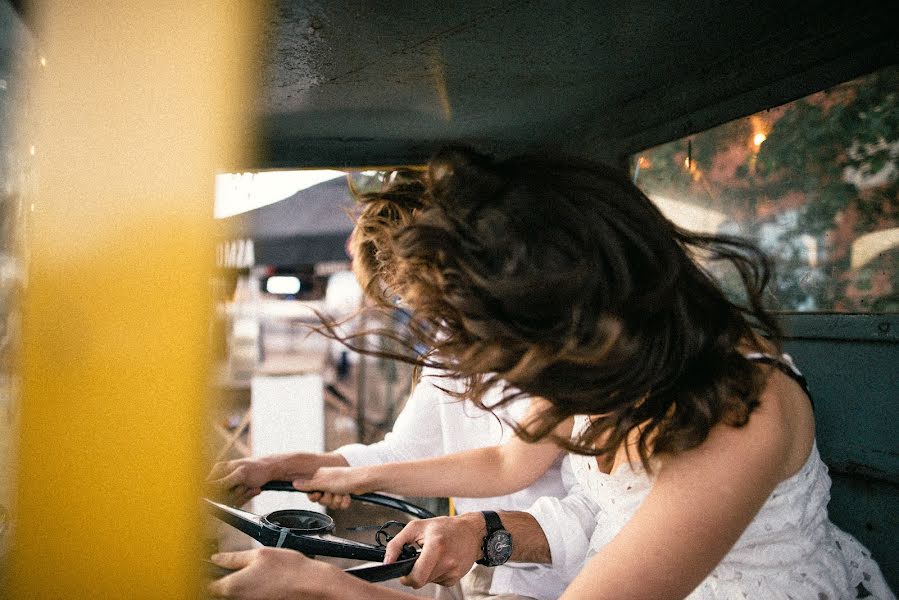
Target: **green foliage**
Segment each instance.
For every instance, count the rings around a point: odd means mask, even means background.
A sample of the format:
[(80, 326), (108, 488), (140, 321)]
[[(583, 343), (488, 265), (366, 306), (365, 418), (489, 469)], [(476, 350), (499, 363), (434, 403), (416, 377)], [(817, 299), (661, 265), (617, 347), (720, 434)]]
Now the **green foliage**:
[[(705, 132), (642, 153), (645, 164), (637, 182), (649, 193), (672, 197), (726, 212), (738, 226), (741, 234), (759, 239), (776, 260), (779, 273), (774, 292), (780, 309), (835, 308), (839, 310), (859, 310), (872, 300), (866, 294), (884, 293), (887, 300), (899, 293), (899, 274), (893, 250), (857, 272), (850, 271), (848, 243), (866, 232), (899, 226), (899, 68), (891, 67), (761, 114), (728, 123)], [(809, 257), (801, 237), (812, 237), (822, 249), (822, 264)], [(759, 122), (768, 125), (767, 138), (754, 152), (750, 140)], [(871, 283), (878, 273), (889, 281), (888, 289), (878, 289)], [(733, 160), (743, 155), (742, 163), (733, 166)], [(724, 277), (723, 285), (730, 285), (729, 277)]]
[(863, 230), (873, 228), (884, 208), (884, 201), (896, 201), (899, 178), (893, 176), (889, 182), (869, 195), (860, 194), (856, 186), (844, 180), (845, 168), (850, 167), (870, 180), (890, 164), (896, 167), (897, 158), (895, 149), (891, 151), (890, 145), (899, 142), (899, 94), (899, 70), (891, 68), (845, 84), (833, 90), (793, 103), (776, 122), (757, 156), (757, 175), (754, 186), (773, 198), (781, 197), (790, 191), (797, 189), (808, 195), (808, 201), (801, 226), (807, 232), (820, 235), (833, 227), (835, 217), (853, 201), (857, 202)]

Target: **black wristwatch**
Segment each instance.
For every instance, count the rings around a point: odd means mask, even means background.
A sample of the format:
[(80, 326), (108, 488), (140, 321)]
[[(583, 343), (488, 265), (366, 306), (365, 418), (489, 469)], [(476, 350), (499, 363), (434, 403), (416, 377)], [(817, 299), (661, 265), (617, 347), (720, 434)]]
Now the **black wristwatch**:
[(478, 564), (493, 567), (501, 565), (508, 561), (512, 553), (512, 535), (504, 529), (503, 525), (497, 513), (493, 511), (481, 511), (486, 521), (486, 534), (483, 540), (482, 548), (484, 557), (476, 562)]

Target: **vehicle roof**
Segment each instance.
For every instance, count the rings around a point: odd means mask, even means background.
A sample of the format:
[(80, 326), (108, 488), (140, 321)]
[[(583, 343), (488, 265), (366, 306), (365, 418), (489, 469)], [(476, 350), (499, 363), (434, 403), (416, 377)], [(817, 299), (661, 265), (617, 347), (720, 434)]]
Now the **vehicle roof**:
[(896, 61), (896, 30), (884, 4), (872, 2), (753, 1), (749, 0), (680, 2), (587, 0), (538, 0), (455, 2), (381, 0), (377, 2), (275, 2), (267, 24), (268, 56), (260, 100), (262, 141), (257, 166), (263, 168), (310, 166), (350, 167), (420, 163), (445, 142), (462, 142), (503, 155), (549, 147), (608, 160), (800, 97)]

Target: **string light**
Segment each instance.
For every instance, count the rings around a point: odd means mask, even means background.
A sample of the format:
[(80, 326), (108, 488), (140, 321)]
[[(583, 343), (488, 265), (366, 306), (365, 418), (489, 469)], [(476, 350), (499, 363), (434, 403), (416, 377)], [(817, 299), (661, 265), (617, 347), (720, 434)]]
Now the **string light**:
[(752, 133), (749, 141), (751, 152), (758, 152), (762, 144), (766, 141), (768, 132), (771, 130), (771, 125), (763, 114), (757, 114), (749, 117), (749, 121)]

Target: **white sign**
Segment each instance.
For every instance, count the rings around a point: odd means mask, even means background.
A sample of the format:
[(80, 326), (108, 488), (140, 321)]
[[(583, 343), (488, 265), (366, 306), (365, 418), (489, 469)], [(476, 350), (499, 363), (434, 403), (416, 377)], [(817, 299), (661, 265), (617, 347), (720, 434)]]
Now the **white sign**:
[(302, 190), (332, 179), (345, 176), (346, 172), (334, 170), (300, 170), (296, 171), (274, 171), (218, 174), (215, 178), (215, 195), (214, 218), (224, 218), (268, 205), (287, 198)]
[(255, 261), (253, 239), (238, 239), (219, 243), (217, 247), (217, 266), (220, 268), (244, 269), (254, 267)]

